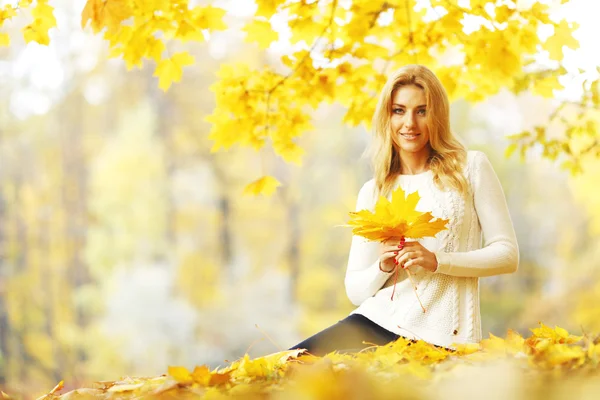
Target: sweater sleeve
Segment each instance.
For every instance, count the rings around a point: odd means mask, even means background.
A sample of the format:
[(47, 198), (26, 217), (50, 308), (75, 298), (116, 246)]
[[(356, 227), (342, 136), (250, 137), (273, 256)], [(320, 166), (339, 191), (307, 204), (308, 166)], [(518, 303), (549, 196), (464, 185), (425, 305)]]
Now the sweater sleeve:
[[(353, 235), (350, 248), (347, 269), (345, 277), (345, 285), (347, 296), (353, 304), (358, 306), (367, 299), (375, 294), (383, 285), (392, 274), (393, 272), (388, 273), (384, 272), (379, 269), (379, 249), (380, 243), (371, 241), (359, 236)], [(367, 209), (373, 211), (375, 201), (373, 198), (374, 180), (370, 180), (360, 189), (356, 205), (356, 211)]]
[(471, 251), (446, 253), (441, 250), (434, 252), (438, 261), (438, 269), (434, 272), (461, 277), (483, 277), (516, 272), (519, 264), (519, 251), (515, 233), (502, 187), (498, 178), (490, 162), (485, 153), (477, 151), (473, 160), (474, 164), (473, 190), (474, 194), (474, 205), (483, 236), (483, 248)]

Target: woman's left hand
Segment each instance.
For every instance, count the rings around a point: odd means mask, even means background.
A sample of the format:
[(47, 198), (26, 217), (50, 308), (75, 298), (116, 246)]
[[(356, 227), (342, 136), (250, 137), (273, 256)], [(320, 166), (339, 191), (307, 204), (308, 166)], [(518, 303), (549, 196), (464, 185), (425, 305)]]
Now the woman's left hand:
[(429, 251), (418, 242), (414, 241), (415, 242), (405, 242), (404, 248), (398, 252), (396, 259), (401, 267), (405, 269), (414, 266), (418, 266), (435, 273), (438, 266), (438, 262), (434, 253)]

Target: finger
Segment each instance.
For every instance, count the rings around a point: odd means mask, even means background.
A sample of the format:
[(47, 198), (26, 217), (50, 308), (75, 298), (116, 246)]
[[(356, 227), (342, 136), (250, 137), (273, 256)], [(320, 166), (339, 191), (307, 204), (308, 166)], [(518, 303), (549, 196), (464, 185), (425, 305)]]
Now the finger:
[(403, 262), (399, 262), (399, 265), (404, 269), (406, 269), (413, 266), (418, 265), (417, 259), (410, 259), (408, 260)]
[[(393, 250), (391, 250), (389, 251), (383, 252), (381, 255), (387, 259), (388, 258), (395, 258), (398, 256), (398, 252)], [(398, 250), (397, 248), (396, 250)]]
[(403, 254), (399, 254), (397, 257), (399, 264), (401, 265), (405, 264), (410, 260), (417, 257), (416, 256), (414, 253), (415, 252), (406, 252)]
[(404, 246), (406, 247), (423, 246), (419, 243), (421, 242), (415, 241), (411, 241), (409, 242), (405, 242)]
[(382, 251), (387, 252), (399, 252), (403, 250), (404, 248), (402, 245), (401, 247), (395, 246), (384, 246), (382, 249)]
[(405, 263), (404, 267), (402, 268), (407, 268), (415, 266), (422, 266), (423, 259), (421, 258), (414, 258)]
[(386, 259), (391, 258), (396, 258), (397, 255), (393, 252), (389, 251), (391, 252), (386, 252), (382, 254), (382, 257), (385, 257)]

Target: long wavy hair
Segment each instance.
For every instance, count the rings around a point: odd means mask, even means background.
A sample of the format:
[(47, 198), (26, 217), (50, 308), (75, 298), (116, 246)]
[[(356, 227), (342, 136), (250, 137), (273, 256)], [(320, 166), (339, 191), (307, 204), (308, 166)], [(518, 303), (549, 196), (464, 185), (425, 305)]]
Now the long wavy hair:
[(467, 160), (467, 150), (457, 137), (451, 132), (449, 118), (449, 103), (447, 94), (442, 84), (432, 71), (421, 65), (406, 65), (397, 70), (390, 75), (381, 92), (372, 121), (373, 139), (366, 153), (370, 154), (377, 195), (387, 196), (391, 193), (396, 177), (400, 174), (402, 162), (398, 146), (392, 138), (393, 133), (391, 128), (392, 100), (396, 90), (405, 85), (415, 85), (423, 89), (425, 93), (427, 110), (426, 121), (429, 131), (430, 156), (428, 160), (433, 176), (434, 184), (442, 191), (448, 188), (455, 189), (461, 196), (467, 196), (470, 190), (463, 171)]

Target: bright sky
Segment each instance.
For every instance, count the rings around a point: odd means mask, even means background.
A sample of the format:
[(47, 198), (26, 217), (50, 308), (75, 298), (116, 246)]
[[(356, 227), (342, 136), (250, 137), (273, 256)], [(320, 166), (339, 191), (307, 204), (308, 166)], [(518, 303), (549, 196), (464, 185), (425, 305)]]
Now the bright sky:
[[(17, 117), (23, 119), (32, 114), (42, 114), (48, 111), (54, 101), (61, 97), (75, 69), (81, 71), (89, 71), (95, 66), (99, 52), (104, 45), (101, 38), (82, 31), (80, 27), (80, 13), (87, 0), (55, 0), (51, 3), (56, 7), (55, 14), (59, 28), (50, 32), (51, 46), (42, 46), (32, 43), (24, 47), (21, 39), (13, 38), (14, 45), (10, 47), (8, 59), (0, 60), (0, 85), (9, 81), (19, 80), (22, 88), (14, 93), (10, 102), (10, 110)], [(597, 42), (600, 37), (600, 24), (597, 19), (600, 14), (600, 0), (572, 0), (556, 13), (556, 17), (564, 16), (570, 21), (577, 21), (581, 26), (574, 34), (581, 44), (578, 50), (565, 49), (565, 65), (568, 70), (576, 72), (578, 67), (587, 70), (590, 77), (597, 75), (596, 67), (600, 66), (600, 52)], [(239, 17), (247, 17), (253, 14), (255, 7), (249, 0), (217, 0), (214, 4), (228, 9), (230, 14)], [(100, 102), (108, 95), (100, 79), (92, 80), (83, 91), (90, 104)], [(268, 50), (276, 55), (289, 49), (284, 21), (274, 17), (273, 26), (280, 31), (280, 40)], [(215, 34), (210, 53), (217, 58), (225, 56), (224, 49), (229, 48), (222, 41), (231, 40), (232, 36)], [(568, 87), (564, 94), (567, 98), (576, 98), (580, 95), (582, 78), (571, 82), (561, 82)], [(25, 20), (21, 18), (6, 24), (9, 29), (11, 24), (17, 27), (25, 24)], [(16, 4), (18, 0), (0, 0), (0, 6), (8, 4)], [(525, 6), (533, 0), (518, 0), (518, 6)], [(340, 0), (341, 6), (347, 6), (351, 0)], [(560, 0), (544, 1), (559, 4)], [(541, 35), (549, 35), (552, 31), (545, 31)], [(234, 38), (242, 38), (238, 32)]]

